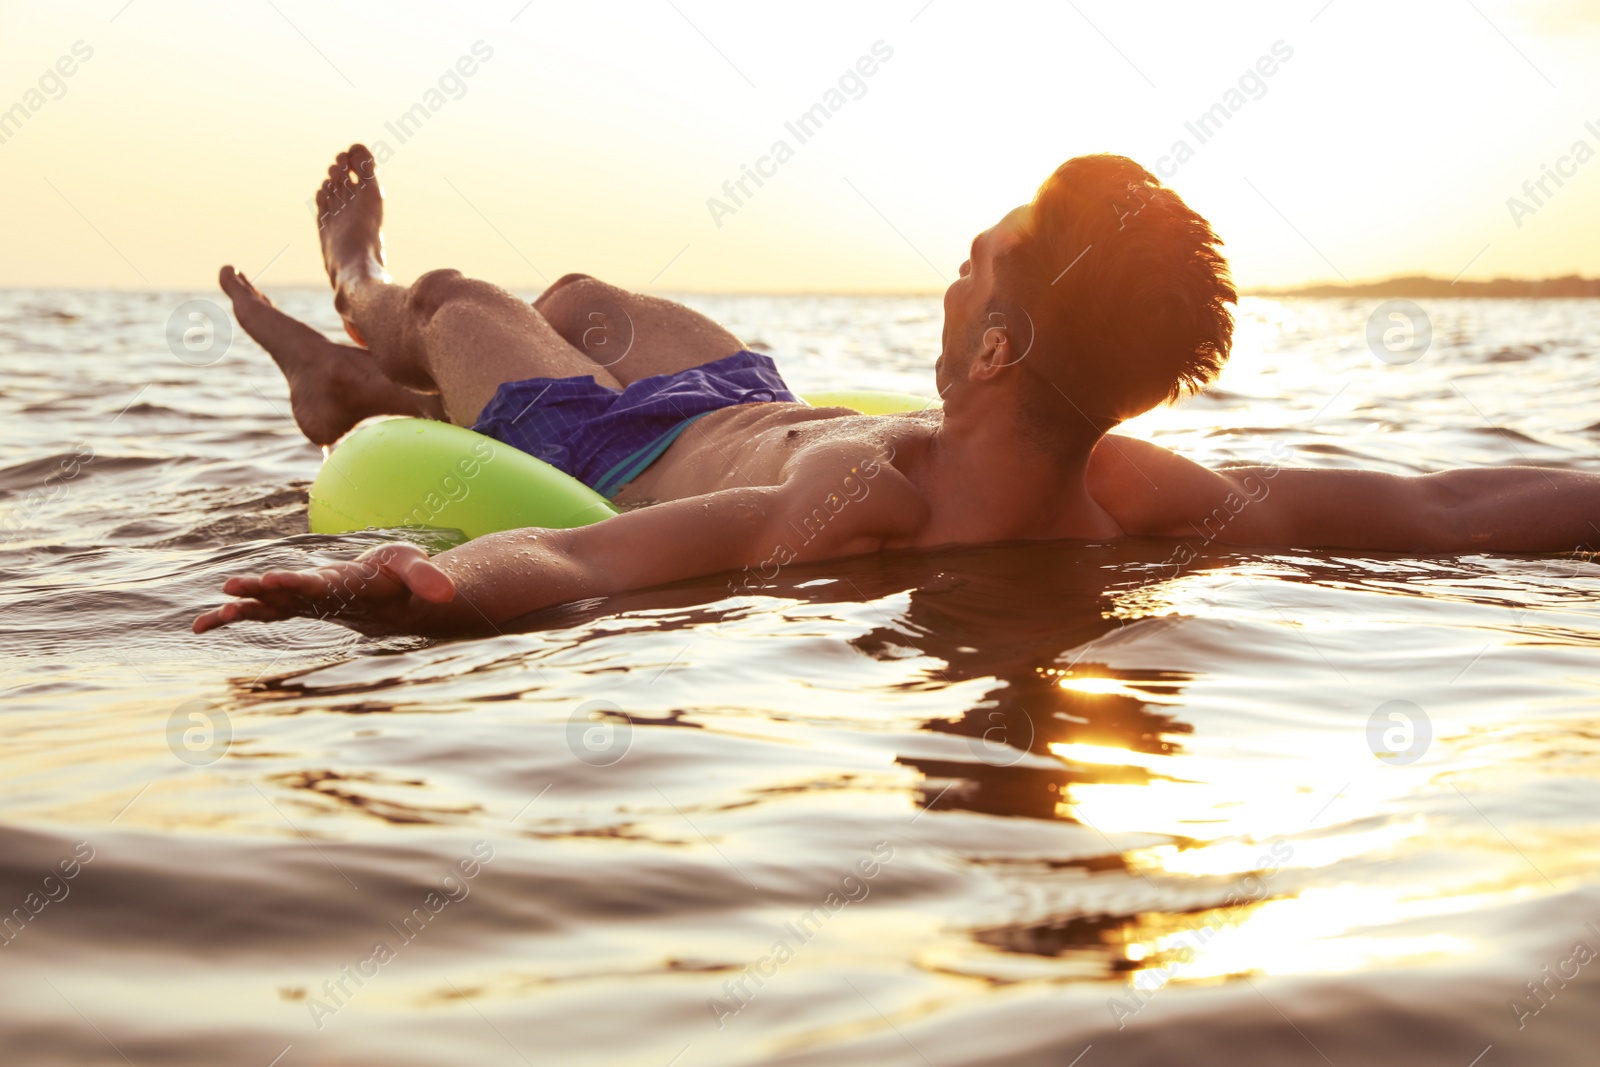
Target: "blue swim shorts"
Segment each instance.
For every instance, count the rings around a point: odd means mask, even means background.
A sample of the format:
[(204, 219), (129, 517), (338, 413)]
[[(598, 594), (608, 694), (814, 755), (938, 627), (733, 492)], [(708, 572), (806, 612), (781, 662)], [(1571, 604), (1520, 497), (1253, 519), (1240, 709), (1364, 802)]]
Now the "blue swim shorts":
[(502, 383), (472, 429), (542, 459), (609, 498), (657, 459), (696, 419), (726, 407), (759, 402), (798, 402), (768, 356), (741, 350), (725, 358), (673, 374), (641, 378), (619, 391), (600, 384), (591, 376), (538, 378)]

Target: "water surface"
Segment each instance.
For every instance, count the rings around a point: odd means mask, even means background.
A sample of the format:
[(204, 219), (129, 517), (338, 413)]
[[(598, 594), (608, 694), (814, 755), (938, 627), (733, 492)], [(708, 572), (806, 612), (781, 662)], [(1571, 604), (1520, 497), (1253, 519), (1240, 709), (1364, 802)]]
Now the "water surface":
[[(0, 1060), (7, 1064), (1072, 1064), (1589, 1064), (1600, 935), (1599, 567), (1579, 555), (1416, 557), (1238, 550), (1210, 542), (1164, 543), (1004, 545), (786, 570), (758, 595), (732, 596), (720, 578), (550, 610), (519, 631), (479, 641), (372, 640), (315, 621), (188, 633), (226, 574), (354, 554), (379, 538), (305, 533), (305, 489), (321, 457), (294, 431), (281, 378), (247, 337), (204, 368), (176, 360), (164, 340), (168, 314), (191, 293), (0, 293), (5, 451), (0, 457), (0, 664), (6, 745), (0, 753), (0, 908), (13, 916), (0, 952)], [(1406, 367), (1380, 364), (1365, 346), (1367, 303), (1247, 300), (1235, 360), (1213, 392), (1130, 428), (1204, 461), (1425, 471), (1470, 464), (1532, 463), (1592, 470), (1600, 417), (1594, 302), (1438, 301), (1428, 355)], [(929, 390), (940, 325), (937, 298), (693, 297), (777, 359), (795, 387)], [(323, 294), (277, 293), (288, 311), (337, 327)]]

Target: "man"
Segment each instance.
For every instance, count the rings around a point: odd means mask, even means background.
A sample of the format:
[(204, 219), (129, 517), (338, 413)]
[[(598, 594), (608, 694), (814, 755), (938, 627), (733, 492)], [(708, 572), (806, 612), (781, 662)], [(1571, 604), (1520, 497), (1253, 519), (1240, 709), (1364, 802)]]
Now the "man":
[(891, 549), (1014, 540), (1206, 536), (1244, 546), (1313, 546), (1425, 552), (1569, 550), (1593, 535), (1600, 515), (1600, 475), (1534, 468), (1461, 470), (1416, 477), (1347, 470), (1207, 469), (1150, 443), (1108, 434), (1119, 422), (1212, 381), (1229, 355), (1236, 295), (1210, 225), (1133, 161), (1103, 154), (1064, 163), (1026, 204), (977, 237), (944, 299), (943, 342), (935, 373), (943, 411), (881, 417), (796, 403), (772, 365), (714, 323), (679, 305), (568, 274), (530, 306), (489, 284), (446, 270), (426, 274), (408, 288), (391, 284), (383, 264), (382, 201), (371, 153), (358, 144), (338, 156), (318, 194), (323, 255), (346, 328), (368, 351), (337, 345), (277, 311), (230, 267), (220, 277), (242, 326), (273, 355), (289, 380), (296, 421), (313, 442), (327, 445), (364, 417), (385, 414), (448, 418), (544, 456), (633, 509), (586, 528), (495, 533), (430, 558), (412, 545), (390, 545), (321, 569), (230, 578), (223, 591), (238, 598), (195, 619), (196, 633), (237, 621), (323, 616), (367, 632), (464, 633), (489, 629), (546, 606), (727, 571), (773, 576), (776, 567)]

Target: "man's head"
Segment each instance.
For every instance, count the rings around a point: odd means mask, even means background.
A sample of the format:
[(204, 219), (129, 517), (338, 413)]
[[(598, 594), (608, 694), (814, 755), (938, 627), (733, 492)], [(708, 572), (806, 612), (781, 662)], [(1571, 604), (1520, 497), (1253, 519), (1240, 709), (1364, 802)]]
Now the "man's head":
[(1141, 166), (1121, 156), (1095, 155), (1068, 160), (1045, 181), (1031, 203), (1014, 210), (974, 240), (970, 257), (946, 293), (943, 350), (937, 368), (939, 390), (949, 407), (970, 402), (995, 386), (1014, 397), (1031, 431), (1047, 443), (1066, 445), (1098, 437), (1117, 423), (1210, 382), (1222, 368), (1232, 343), (1234, 288), (1211, 226)]

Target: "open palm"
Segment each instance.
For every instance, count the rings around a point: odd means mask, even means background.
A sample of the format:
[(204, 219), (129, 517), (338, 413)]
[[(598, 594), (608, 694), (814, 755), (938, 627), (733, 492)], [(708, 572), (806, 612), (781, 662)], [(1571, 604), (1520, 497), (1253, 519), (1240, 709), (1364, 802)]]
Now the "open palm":
[(449, 604), (456, 596), (455, 582), (418, 547), (402, 544), (381, 546), (353, 560), (301, 571), (275, 570), (258, 575), (228, 578), (222, 591), (238, 598), (195, 618), (193, 632), (201, 633), (242, 620), (270, 622), (296, 617), (329, 619), (364, 633), (418, 632), (420, 620), (430, 606)]

